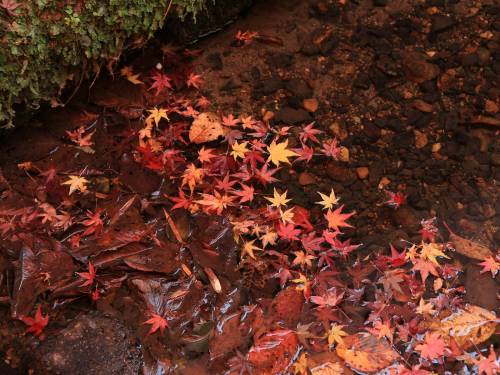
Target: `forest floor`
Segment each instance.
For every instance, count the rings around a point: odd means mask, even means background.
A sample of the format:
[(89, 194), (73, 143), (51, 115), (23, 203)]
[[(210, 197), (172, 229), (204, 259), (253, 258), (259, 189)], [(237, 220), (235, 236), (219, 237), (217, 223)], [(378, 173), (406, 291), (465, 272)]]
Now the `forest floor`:
[(66, 107), (42, 111), (31, 129), (16, 129), (0, 145), (0, 372), (4, 374), (275, 374), (282, 373), (343, 374), (384, 372), (394, 374), (470, 373), (496, 374), (500, 367), (494, 351), (498, 349), (500, 214), (500, 48), (500, 7), (493, 1), (397, 0), (257, 2), (239, 21), (185, 49), (155, 41), (121, 65), (121, 72), (82, 87)]

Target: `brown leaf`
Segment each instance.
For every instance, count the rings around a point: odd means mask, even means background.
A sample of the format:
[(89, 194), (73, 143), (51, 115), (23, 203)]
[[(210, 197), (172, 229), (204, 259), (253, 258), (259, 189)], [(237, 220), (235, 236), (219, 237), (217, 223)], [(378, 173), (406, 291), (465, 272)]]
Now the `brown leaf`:
[(193, 122), (190, 129), (189, 134), (189, 138), (190, 142), (198, 144), (213, 141), (220, 137), (226, 135), (226, 129), (222, 125), (220, 118), (215, 113), (209, 112), (204, 112), (199, 115)]
[(453, 244), (457, 252), (470, 258), (481, 260), (485, 260), (490, 257), (494, 257), (494, 255), (489, 248), (479, 243), (469, 240), (458, 235), (451, 230), (446, 223), (444, 223), (450, 233), (449, 239)]
[(365, 333), (358, 333), (353, 335), (345, 337), (342, 343), (339, 343), (336, 348), (336, 352), (351, 368), (364, 372), (376, 372), (392, 364), (395, 360), (399, 358), (399, 354), (391, 348), (388, 342), (384, 339), (378, 339), (373, 335)]
[(489, 311), (478, 306), (473, 305), (469, 305), (463, 308), (443, 319), (429, 321), (423, 323), (423, 326), (432, 332), (440, 334), (448, 346), (452, 338), (461, 348), (466, 348), (480, 344), (489, 339), (494, 334), (498, 321), (495, 313)]

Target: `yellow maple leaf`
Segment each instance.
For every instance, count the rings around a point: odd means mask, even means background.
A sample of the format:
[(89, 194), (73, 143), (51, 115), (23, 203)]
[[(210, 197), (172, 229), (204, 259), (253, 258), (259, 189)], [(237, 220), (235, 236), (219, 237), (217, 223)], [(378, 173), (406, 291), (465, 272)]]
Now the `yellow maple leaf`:
[(122, 76), (123, 76), (132, 83), (137, 85), (138, 84), (142, 84), (144, 83), (140, 80), (139, 79), (140, 74), (134, 74), (132, 67), (128, 66), (124, 66), (121, 70), (120, 72)]
[(291, 201), (291, 199), (287, 199), (287, 192), (286, 190), (283, 194), (279, 194), (275, 187), (274, 190), (273, 197), (263, 197), (267, 200), (272, 203), (270, 207), (274, 207), (278, 208), (281, 206), (286, 206), (287, 202)]
[(247, 254), (253, 259), (255, 259), (255, 256), (254, 251), (263, 250), (254, 245), (255, 240), (251, 240), (253, 241), (248, 241), (244, 242), (241, 251), (241, 258), (243, 259), (246, 254), (247, 256)]
[(295, 375), (302, 375), (307, 374), (308, 366), (308, 362), (306, 353), (303, 352), (294, 364), (293, 368), (294, 372)]
[(333, 324), (332, 325), (328, 333), (328, 341), (329, 347), (332, 347), (334, 344), (343, 342), (343, 337), (349, 335), (344, 331), (341, 329), (345, 326), (341, 325)]
[(233, 150), (230, 154), (234, 157), (235, 161), (239, 156), (242, 159), (244, 159), (246, 153), (250, 151), (247, 147), (248, 143), (248, 141), (242, 142), (240, 145), (236, 140), (232, 145), (232, 150)]
[(283, 211), (282, 211), (280, 207), (279, 211), (280, 217), (283, 222), (286, 223), (293, 223), (293, 219), (295, 215), (294, 213), (294, 209), (293, 207), (287, 210)]
[(168, 115), (166, 110), (161, 108), (159, 109), (155, 107), (154, 109), (147, 111), (151, 114), (146, 118), (146, 122), (148, 122), (152, 120), (154, 121), (157, 127), (161, 119), (163, 118), (168, 121), (169, 121)]
[(333, 189), (332, 188), (329, 196), (320, 192), (317, 193), (321, 196), (322, 200), (318, 202), (315, 203), (323, 206), (323, 209), (332, 209), (334, 204), (335, 205), (339, 202), (340, 198), (337, 198)]
[(89, 182), (86, 178), (74, 175), (70, 175), (68, 180), (62, 183), (62, 185), (69, 185), (69, 195), (70, 195), (75, 191), (79, 191), (83, 193), (83, 192), (87, 191), (87, 185)]
[(442, 246), (435, 243), (422, 243), (421, 247), (422, 245), (420, 256), (422, 259), (427, 260), (438, 266), (440, 265), (437, 260), (436, 257), (441, 257), (449, 259), (449, 257), (444, 254), (441, 250)]
[(271, 161), (274, 165), (279, 166), (280, 162), (282, 162), (290, 164), (289, 157), (300, 156), (292, 150), (287, 149), (288, 144), (288, 140), (281, 143), (277, 143), (274, 139), (271, 144), (267, 147), (269, 154), (269, 158), (268, 156), (267, 162)]
[(268, 245), (275, 245), (278, 237), (278, 234), (275, 232), (271, 230), (268, 230), (265, 234), (258, 238), (261, 240), (263, 248), (264, 248)]

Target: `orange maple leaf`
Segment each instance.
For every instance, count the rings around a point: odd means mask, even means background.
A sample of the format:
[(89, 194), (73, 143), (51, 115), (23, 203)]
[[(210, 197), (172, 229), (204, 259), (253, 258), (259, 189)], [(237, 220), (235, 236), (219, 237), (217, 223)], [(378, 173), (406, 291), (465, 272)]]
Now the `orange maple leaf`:
[(152, 313), (150, 319), (143, 323), (144, 324), (150, 324), (151, 326), (150, 331), (149, 329), (148, 335), (150, 335), (157, 331), (158, 329), (160, 330), (160, 334), (163, 335), (165, 329), (169, 327), (168, 323), (166, 319), (160, 315), (153, 313)]
[(354, 227), (345, 221), (356, 213), (353, 212), (345, 214), (341, 212), (344, 206), (342, 206), (337, 209), (333, 211), (329, 209), (325, 215), (326, 220), (327, 219), (329, 228), (338, 231), (340, 227)]

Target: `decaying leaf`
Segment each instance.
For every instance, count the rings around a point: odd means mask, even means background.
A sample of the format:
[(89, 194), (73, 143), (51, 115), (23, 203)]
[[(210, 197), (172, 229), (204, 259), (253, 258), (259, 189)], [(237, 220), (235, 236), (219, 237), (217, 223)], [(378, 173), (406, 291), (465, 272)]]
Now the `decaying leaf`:
[(391, 348), (390, 344), (384, 339), (377, 339), (374, 335), (363, 333), (358, 333), (344, 338), (342, 343), (339, 343), (336, 349), (336, 353), (351, 367), (356, 370), (370, 373), (378, 371), (392, 364), (400, 355)]
[(343, 364), (343, 360), (333, 352), (328, 351), (309, 356), (308, 361), (308, 366), (310, 371), (312, 375), (352, 375), (355, 373)]
[(449, 240), (454, 246), (456, 251), (461, 254), (474, 259), (481, 260), (485, 260), (490, 257), (493, 257), (494, 255), (491, 250), (487, 247), (477, 242), (472, 241), (462, 237), (458, 235), (451, 230), (446, 223), (444, 223), (450, 234)]
[(452, 337), (458, 345), (463, 348), (467, 348), (474, 345), (478, 345), (490, 338), (495, 331), (498, 321), (497, 317), (494, 313), (475, 305), (469, 305), (463, 308), (443, 319), (424, 322), (423, 325), (432, 332), (439, 333), (448, 345)]
[(213, 141), (220, 137), (225, 135), (226, 131), (222, 125), (221, 120), (217, 114), (210, 112), (204, 112), (199, 115), (193, 122), (190, 129), (189, 134), (189, 138), (190, 142), (198, 144)]

